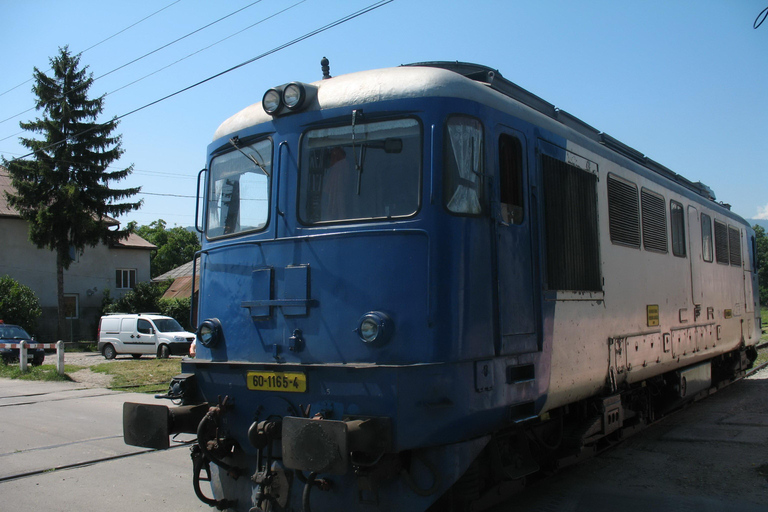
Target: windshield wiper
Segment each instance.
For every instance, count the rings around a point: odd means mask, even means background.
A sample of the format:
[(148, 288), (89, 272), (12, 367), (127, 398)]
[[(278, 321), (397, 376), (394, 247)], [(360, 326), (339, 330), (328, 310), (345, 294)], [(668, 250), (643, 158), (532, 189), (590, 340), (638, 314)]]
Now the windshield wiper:
[(367, 146), (364, 142), (361, 146), (360, 157), (359, 163), (358, 160), (357, 153), (355, 147), (355, 129), (356, 119), (359, 115), (362, 119), (363, 111), (361, 110), (352, 110), (352, 122), (351, 126), (352, 132), (351, 134), (352, 138), (352, 150), (355, 161), (355, 167), (358, 174), (357, 185), (357, 195), (360, 195), (361, 191), (361, 181), (363, 169), (363, 164), (365, 159)]
[[(247, 158), (253, 162), (257, 167), (259, 167), (265, 176), (270, 177), (269, 173), (264, 166), (255, 157), (244, 152), (239, 146), (240, 141), (238, 135), (229, 139), (230, 144), (242, 154)], [(251, 148), (259, 155), (259, 157), (263, 159), (260, 154), (255, 148)]]

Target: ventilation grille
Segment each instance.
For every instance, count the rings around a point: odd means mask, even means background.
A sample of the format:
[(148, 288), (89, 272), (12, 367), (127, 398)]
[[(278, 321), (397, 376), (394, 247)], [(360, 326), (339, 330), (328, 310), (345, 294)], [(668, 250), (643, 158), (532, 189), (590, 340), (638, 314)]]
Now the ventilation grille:
[(618, 180), (609, 174), (608, 179), (608, 193), (610, 237), (612, 242), (640, 248), (640, 231), (637, 186)]
[(730, 264), (733, 266), (742, 266), (741, 250), (740, 239), (740, 234), (739, 230), (728, 225), (729, 252), (730, 258)]
[(665, 205), (664, 198), (643, 189), (641, 193), (642, 217), (643, 243), (645, 249), (663, 252), (667, 252), (667, 239)]
[(544, 197), (547, 252), (547, 271), (548, 289), (553, 290), (567, 290), (598, 291), (602, 289), (600, 276), (597, 219), (597, 207), (596, 176), (566, 163), (546, 155), (542, 155), (542, 169), (545, 191)]
[(726, 225), (717, 221), (714, 222), (715, 238), (715, 243), (716, 261), (720, 263), (729, 264), (728, 236), (728, 230)]

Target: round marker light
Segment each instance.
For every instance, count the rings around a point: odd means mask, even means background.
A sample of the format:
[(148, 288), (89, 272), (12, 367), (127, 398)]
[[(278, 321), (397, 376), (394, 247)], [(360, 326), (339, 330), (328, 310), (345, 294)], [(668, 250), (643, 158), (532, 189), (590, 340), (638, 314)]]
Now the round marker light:
[(286, 86), (282, 94), (282, 100), (286, 107), (292, 110), (300, 108), (303, 104), (306, 97), (306, 93), (304, 87), (297, 83), (291, 83)]
[(385, 343), (391, 338), (394, 328), (392, 321), (385, 313), (375, 311), (367, 313), (360, 318), (358, 325), (355, 331), (364, 343), (372, 345), (380, 345)]
[(281, 100), (281, 94), (279, 90), (273, 89), (269, 89), (264, 95), (262, 101), (262, 105), (266, 113), (270, 115), (273, 115), (278, 112), (282, 105)]
[(206, 319), (198, 328), (196, 335), (202, 345), (208, 348), (213, 348), (218, 344), (222, 336), (221, 324), (218, 319)]

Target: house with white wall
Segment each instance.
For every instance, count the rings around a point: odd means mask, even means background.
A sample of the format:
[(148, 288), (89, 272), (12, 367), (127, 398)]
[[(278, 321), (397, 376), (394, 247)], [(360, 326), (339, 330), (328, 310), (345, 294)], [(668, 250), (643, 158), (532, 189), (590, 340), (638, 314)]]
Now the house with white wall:
[[(95, 340), (102, 300), (106, 289), (115, 298), (119, 298), (138, 283), (150, 280), (150, 254), (156, 247), (136, 234), (132, 234), (119, 242), (111, 245), (100, 244), (95, 247), (87, 247), (80, 253), (74, 254), (75, 260), (64, 273), (64, 289), (67, 306), (67, 322), (69, 331), (64, 341)], [(0, 276), (7, 275), (32, 289), (40, 301), (42, 312), (35, 334), (39, 341), (56, 341), (57, 321), (56, 257), (54, 252), (47, 249), (39, 249), (29, 241), (28, 223), (8, 203), (5, 192), (13, 193), (10, 177), (5, 169), (0, 167)], [(108, 223), (118, 227), (120, 222), (109, 218)]]

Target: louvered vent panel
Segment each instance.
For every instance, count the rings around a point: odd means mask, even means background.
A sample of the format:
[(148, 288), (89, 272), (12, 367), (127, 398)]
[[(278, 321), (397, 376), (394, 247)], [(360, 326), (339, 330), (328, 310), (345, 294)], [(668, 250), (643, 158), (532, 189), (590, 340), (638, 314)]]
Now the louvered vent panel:
[(550, 290), (596, 291), (602, 290), (599, 262), (599, 250), (597, 220), (597, 179), (595, 175), (547, 155), (542, 155), (542, 172), (545, 191), (544, 196), (547, 254), (547, 285)]
[(742, 266), (742, 261), (741, 254), (740, 235), (739, 230), (733, 227), (728, 226), (729, 252), (731, 266)]
[(729, 264), (728, 236), (728, 230), (726, 225), (717, 221), (714, 222), (715, 234), (715, 243), (716, 261), (720, 263)]
[(664, 198), (656, 195), (645, 190), (641, 190), (642, 221), (643, 241), (645, 249), (663, 252), (667, 252), (667, 238), (665, 206)]
[(640, 232), (638, 198), (636, 186), (628, 184), (608, 175), (608, 193), (610, 237), (612, 242), (640, 248)]

